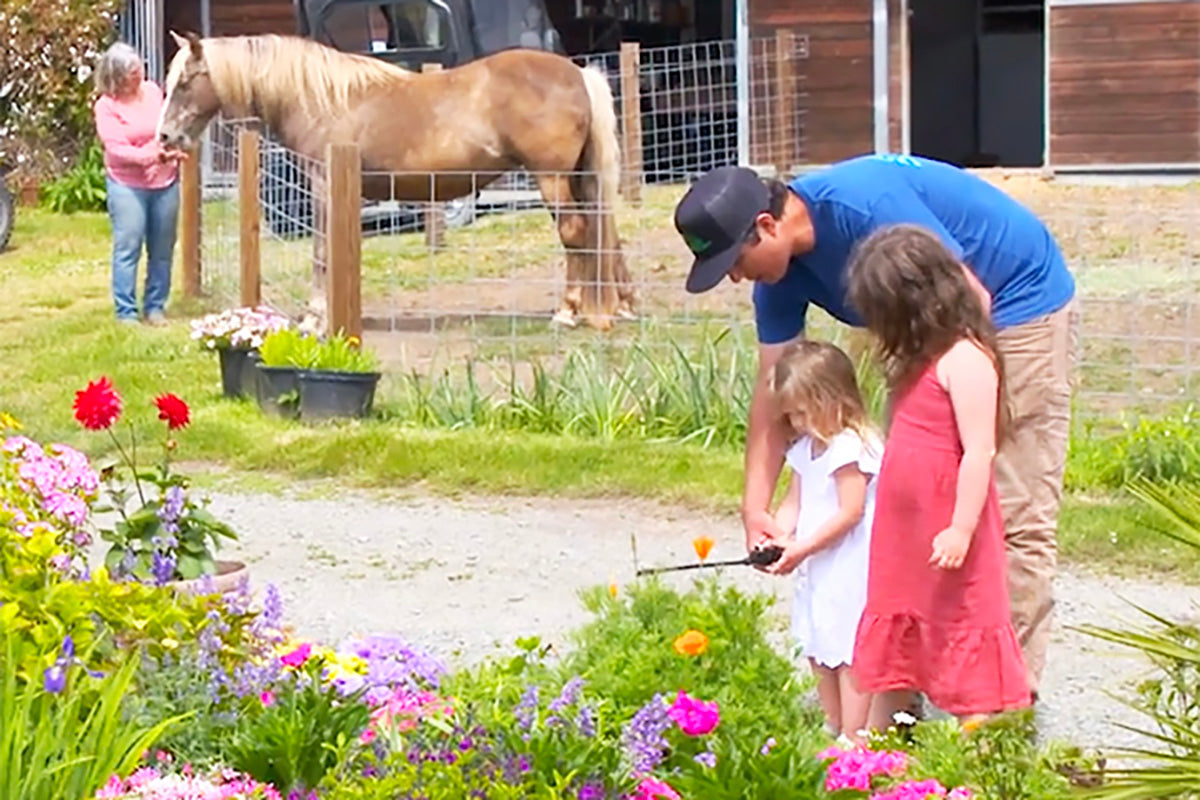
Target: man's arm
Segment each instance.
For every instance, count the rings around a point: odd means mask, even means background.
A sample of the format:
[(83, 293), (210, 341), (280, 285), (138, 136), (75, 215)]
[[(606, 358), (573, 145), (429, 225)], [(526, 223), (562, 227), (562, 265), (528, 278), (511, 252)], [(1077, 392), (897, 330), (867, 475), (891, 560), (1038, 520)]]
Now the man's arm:
[(745, 455), (742, 515), (748, 551), (768, 539), (782, 538), (785, 534), (776, 524), (769, 509), (782, 467), (788, 439), (787, 427), (776, 416), (769, 387), (771, 374), (780, 357), (790, 342), (775, 344), (760, 344), (758, 373), (753, 392), (748, 421)]

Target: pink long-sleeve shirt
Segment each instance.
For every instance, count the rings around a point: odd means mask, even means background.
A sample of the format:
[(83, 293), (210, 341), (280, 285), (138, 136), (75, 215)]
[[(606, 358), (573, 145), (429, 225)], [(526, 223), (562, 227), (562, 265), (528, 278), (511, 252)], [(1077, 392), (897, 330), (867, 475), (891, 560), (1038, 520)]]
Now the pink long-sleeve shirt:
[(168, 186), (176, 178), (177, 168), (176, 163), (161, 163), (158, 159), (161, 149), (156, 137), (156, 128), (164, 100), (161, 90), (153, 81), (144, 81), (135, 97), (121, 100), (105, 95), (100, 96), (93, 105), (97, 133), (104, 149), (104, 162), (109, 175), (117, 182), (134, 188), (159, 189)]

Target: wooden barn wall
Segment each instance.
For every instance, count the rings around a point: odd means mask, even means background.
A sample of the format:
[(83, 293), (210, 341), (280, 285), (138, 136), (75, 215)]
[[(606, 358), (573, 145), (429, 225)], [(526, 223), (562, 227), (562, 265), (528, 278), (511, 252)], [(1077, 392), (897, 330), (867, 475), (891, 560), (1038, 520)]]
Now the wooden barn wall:
[(1050, 164), (1054, 166), (1116, 164), (1192, 164), (1200, 162), (1200, 2), (1152, 2), (1050, 6)]
[(797, 65), (803, 95), (799, 102), (803, 110), (800, 134), (803, 140), (803, 162), (826, 163), (873, 150), (872, 0), (749, 0), (751, 36), (772, 36), (777, 28), (789, 28), (809, 38), (809, 57)]
[(293, 34), (297, 32), (297, 24), (295, 11), (292, 0), (262, 0), (247, 2), (240, 0), (210, 0), (212, 29), (213, 35), (250, 35), (270, 33)]

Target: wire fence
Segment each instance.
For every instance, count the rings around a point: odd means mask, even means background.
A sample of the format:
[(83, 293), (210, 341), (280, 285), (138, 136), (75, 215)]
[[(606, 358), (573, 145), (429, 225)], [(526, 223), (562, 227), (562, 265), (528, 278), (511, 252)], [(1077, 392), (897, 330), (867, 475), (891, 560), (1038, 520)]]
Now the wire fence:
[[(361, 298), (367, 339), (393, 373), (442, 371), (468, 358), (508, 365), (546, 364), (588, 347), (607, 351), (692, 348), (725, 331), (736, 357), (753, 356), (753, 312), (747, 288), (726, 286), (697, 297), (682, 289), (690, 254), (672, 225), (673, 210), (690, 180), (713, 167), (737, 162), (737, 99), (733, 42), (710, 42), (680, 47), (647, 49), (637, 52), (635, 81), (619, 53), (586, 57), (604, 69), (615, 97), (625, 153), (623, 195), (614, 215), (633, 300), (632, 314), (620, 316), (613, 330), (603, 335), (552, 322), (568, 291), (565, 249), (538, 187), (565, 175), (516, 171), (453, 203), (419, 202), (388, 191), (403, 175), (364, 172), (363, 189), (384, 187), (362, 205)], [(1129, 184), (1111, 187), (1042, 180), (1031, 173), (981, 172), (1044, 218), (1060, 243), (1079, 286), (1078, 408), (1082, 414), (1110, 415), (1124, 409), (1156, 408), (1187, 401), (1196, 391), (1198, 321), (1196, 283), (1200, 246), (1200, 188)], [(320, 208), (325, 165), (281, 147), (266, 134), (258, 151), (256, 201), (261, 208), (262, 300), (299, 317), (313, 296), (314, 265), (323, 266)], [(789, 174), (805, 162), (803, 69), (805, 38), (751, 40), (750, 163)], [(202, 226), (204, 291), (220, 303), (237, 303), (239, 279), (238, 133), (254, 122), (234, 119), (210, 126), (211, 169), (206, 173)], [(819, 312), (809, 314), (811, 335), (845, 339), (840, 327)], [(553, 208), (590, 214), (612, 209)], [(625, 103), (637, 91), (637, 115)], [(582, 252), (603, 256), (592, 242)], [(628, 136), (640, 127), (640, 141)]]

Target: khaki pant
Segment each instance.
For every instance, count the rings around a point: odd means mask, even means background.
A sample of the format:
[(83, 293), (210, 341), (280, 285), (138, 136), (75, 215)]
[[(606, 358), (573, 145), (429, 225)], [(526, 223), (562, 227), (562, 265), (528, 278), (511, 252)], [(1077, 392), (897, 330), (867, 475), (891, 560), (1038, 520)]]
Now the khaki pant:
[(1076, 357), (1076, 312), (1074, 300), (1060, 311), (999, 332), (999, 346), (1003, 357), (1012, 419), (1008, 434), (995, 459), (997, 487), (1005, 523), (1012, 621), (1024, 652), (1031, 688), (1036, 693), (1044, 666), (1052, 624), (1053, 582), (1057, 560), (1056, 532), (1069, 434), (1072, 374)]

